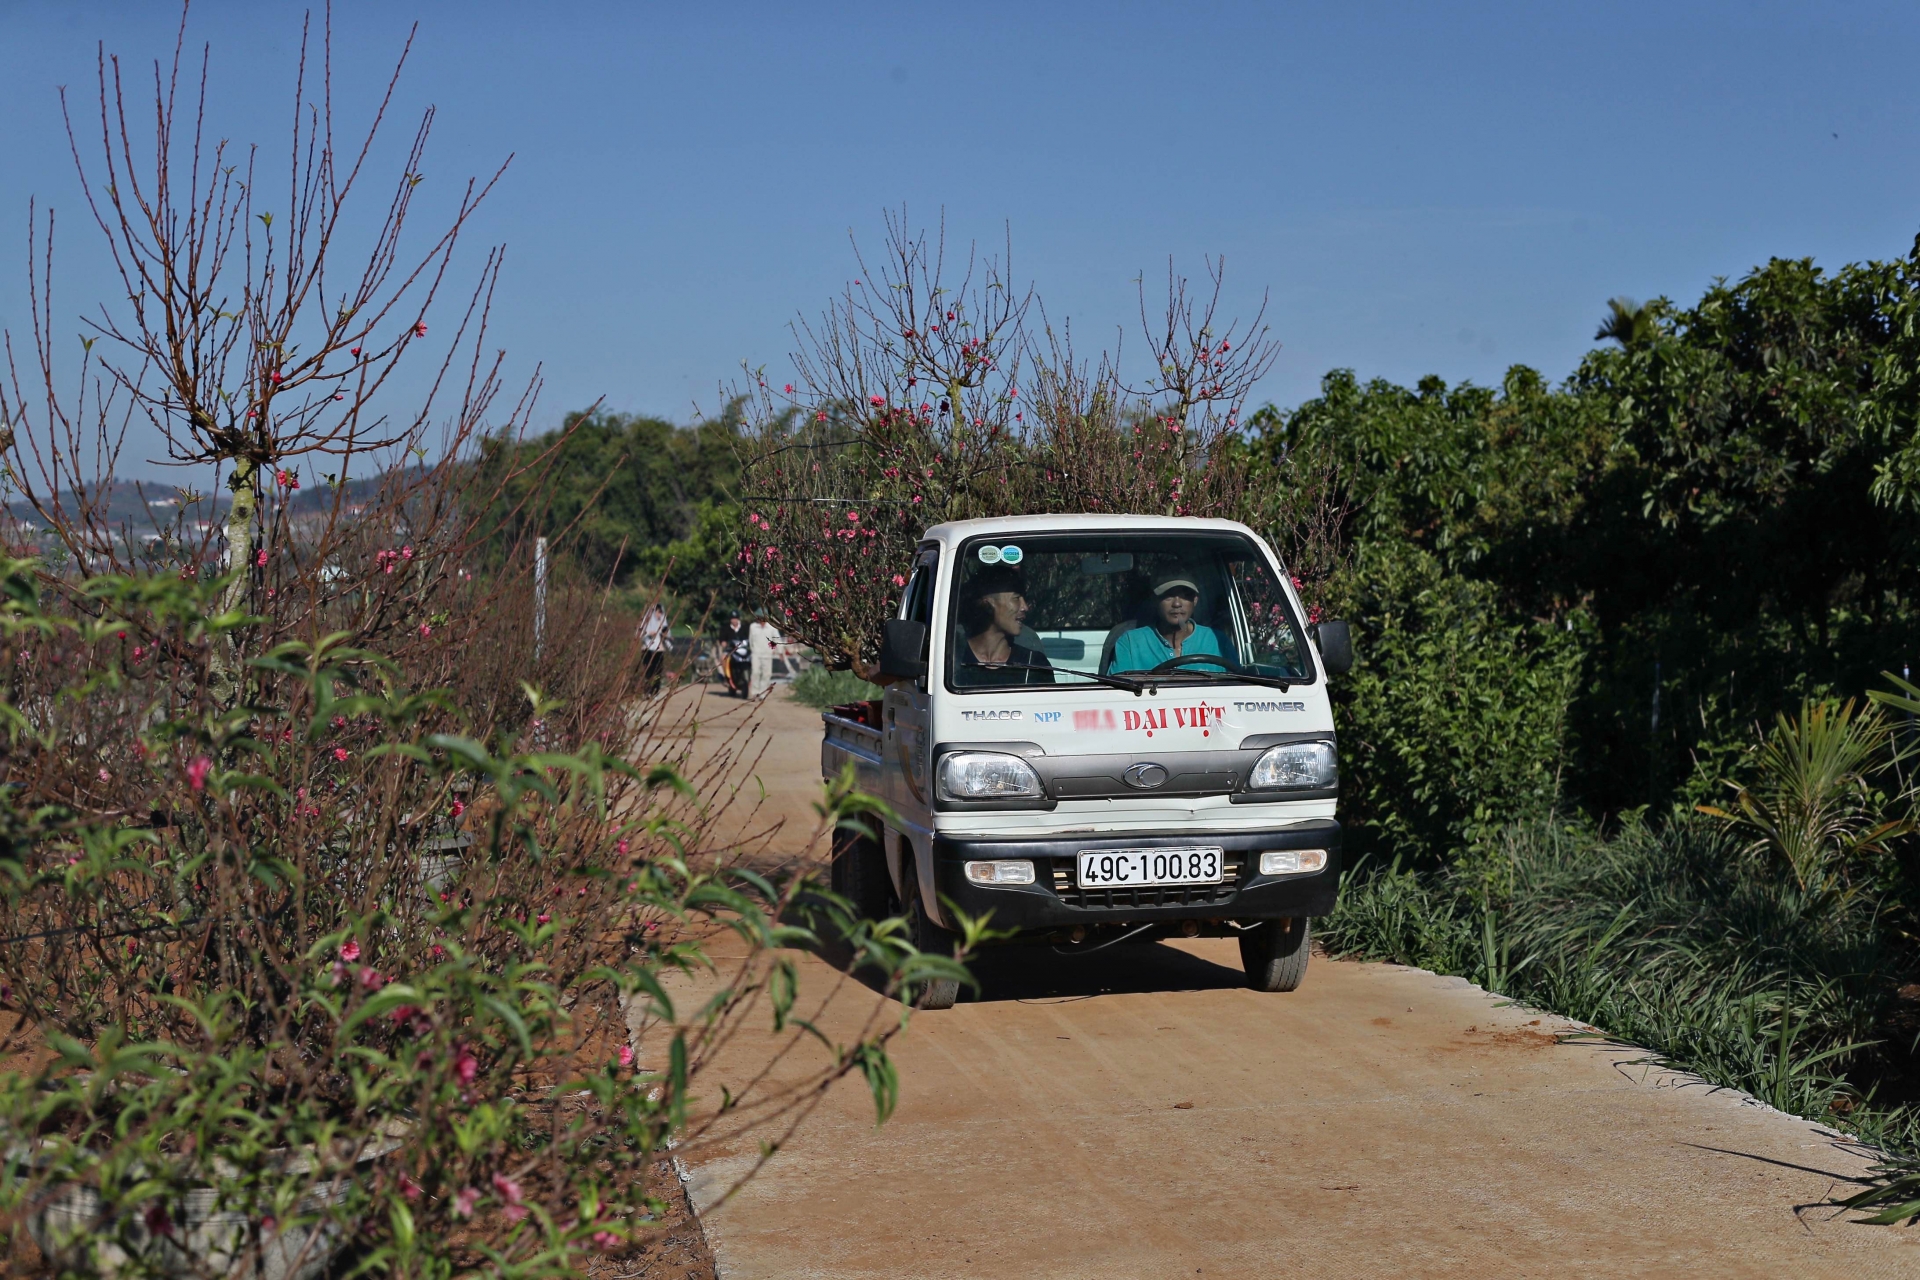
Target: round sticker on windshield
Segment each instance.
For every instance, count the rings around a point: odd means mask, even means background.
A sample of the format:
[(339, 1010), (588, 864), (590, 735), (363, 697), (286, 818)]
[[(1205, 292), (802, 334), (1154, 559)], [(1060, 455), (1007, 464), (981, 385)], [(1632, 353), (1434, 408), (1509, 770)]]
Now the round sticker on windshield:
[(1002, 558), (1002, 551), (998, 546), (984, 545), (978, 548), (977, 557), (982, 563), (989, 564), (999, 563)]
[(1023, 559), (1022, 549), (1016, 545), (1009, 545), (1000, 549), (1000, 557), (1003, 562), (1010, 565), (1018, 565)]

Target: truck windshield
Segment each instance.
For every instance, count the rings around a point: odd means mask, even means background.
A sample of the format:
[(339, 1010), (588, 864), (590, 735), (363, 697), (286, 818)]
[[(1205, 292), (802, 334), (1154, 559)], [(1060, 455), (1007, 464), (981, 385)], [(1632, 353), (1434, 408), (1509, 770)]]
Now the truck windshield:
[(1002, 535), (968, 541), (961, 548), (952, 607), (947, 679), (953, 690), (1040, 685), (1095, 685), (1094, 676), (1157, 672), (1156, 680), (1217, 679), (1228, 672), (1291, 681), (1310, 680), (1312, 671), (1300, 622), (1261, 549), (1245, 537), (1230, 534), (1145, 532), (1080, 535)]

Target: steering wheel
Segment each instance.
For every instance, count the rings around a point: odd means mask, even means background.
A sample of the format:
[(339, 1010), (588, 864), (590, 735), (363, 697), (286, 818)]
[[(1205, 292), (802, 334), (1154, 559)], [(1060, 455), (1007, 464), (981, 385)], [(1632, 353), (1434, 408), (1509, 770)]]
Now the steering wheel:
[(1219, 666), (1232, 673), (1247, 674), (1249, 669), (1229, 659), (1213, 654), (1186, 654), (1172, 657), (1156, 665), (1148, 670), (1147, 674), (1157, 674), (1169, 672), (1184, 665), (1203, 663)]

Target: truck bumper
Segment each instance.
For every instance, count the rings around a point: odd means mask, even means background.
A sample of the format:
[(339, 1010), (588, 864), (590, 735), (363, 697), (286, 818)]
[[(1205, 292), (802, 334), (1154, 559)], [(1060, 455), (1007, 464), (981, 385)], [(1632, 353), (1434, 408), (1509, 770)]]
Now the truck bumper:
[[(932, 852), (936, 893), (970, 916), (991, 916), (991, 927), (1027, 933), (1120, 923), (1245, 921), (1330, 914), (1335, 905), (1340, 867), (1341, 827), (1331, 819), (1297, 823), (1270, 831), (1130, 833), (1120, 836), (1003, 840), (935, 836)], [(1081, 852), (1197, 845), (1221, 847), (1226, 853), (1226, 877), (1220, 884), (1083, 890), (1077, 886), (1077, 855)], [(982, 886), (966, 879), (963, 865), (970, 860), (1026, 859), (1035, 863), (1036, 884)], [(1264, 876), (1257, 873), (1260, 852), (1312, 848), (1328, 850), (1326, 869), (1305, 875)]]

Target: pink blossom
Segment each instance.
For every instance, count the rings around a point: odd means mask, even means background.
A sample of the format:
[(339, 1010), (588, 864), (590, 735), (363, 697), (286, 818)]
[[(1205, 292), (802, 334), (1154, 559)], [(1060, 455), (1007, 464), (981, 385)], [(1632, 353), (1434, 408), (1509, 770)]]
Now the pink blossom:
[(452, 802), (450, 813), (452, 818), (457, 819), (461, 817), (464, 813), (466, 808), (464, 801), (457, 798)]
[(428, 327), (424, 320), (415, 324), (413, 331), (416, 336), (425, 337), (428, 331)]
[(410, 544), (405, 546), (401, 549), (400, 556), (402, 560), (410, 561), (414, 555), (414, 551)]
[(624, 1241), (621, 1237), (610, 1231), (601, 1230), (594, 1233), (591, 1238), (594, 1245), (603, 1251), (610, 1251), (620, 1246)]
[(878, 395), (874, 395), (870, 397), (870, 404), (876, 407), (881, 406), (885, 403), (884, 398)]
[(794, 391), (794, 385), (789, 383), (784, 385), (784, 393), (791, 395)]
[(622, 838), (616, 842), (616, 851), (623, 856), (629, 853), (630, 845), (628, 838)]
[(407, 1200), (417, 1202), (422, 1196), (422, 1187), (407, 1174), (401, 1173), (398, 1179), (399, 1185), (403, 1195)]
[(904, 576), (897, 573), (891, 576), (893, 584), (897, 587), (904, 587), (906, 580)]
[(200, 791), (204, 789), (206, 780), (212, 766), (211, 760), (203, 755), (195, 758), (186, 765), (187, 776), (191, 787), (194, 791)]
[(145, 650), (143, 646), (136, 645), (132, 651), (132, 657), (137, 660), (144, 656)]
[(634, 1053), (630, 1045), (622, 1045), (619, 1051), (619, 1063), (622, 1068), (631, 1068), (634, 1058)]
[(256, 552), (255, 561), (256, 566), (263, 567), (267, 564), (269, 558), (268, 553), (265, 549), (261, 549)]
[(515, 1204), (506, 1206), (502, 1211), (503, 1215), (509, 1223), (517, 1223), (525, 1219), (528, 1215), (528, 1209), (522, 1205)]
[(337, 747), (333, 749), (332, 755), (337, 762), (346, 762), (349, 758), (349, 752), (343, 747)]
[(537, 918), (537, 923), (543, 925), (550, 922), (550, 915), (542, 911)]
[(111, 773), (105, 768), (100, 768), (97, 774), (98, 780), (102, 782), (109, 782), (111, 779)]
[(359, 971), (358, 980), (363, 988), (372, 991), (377, 991), (386, 984), (387, 980), (380, 972), (370, 967), (364, 967)]
[(453, 1064), (455, 1075), (463, 1085), (471, 1085), (476, 1078), (479, 1065), (477, 1057), (464, 1046), (457, 1046)]
[(430, 623), (422, 622), (418, 629), (418, 633), (423, 638), (430, 637), (432, 629)]
[(465, 1187), (456, 1193), (453, 1207), (455, 1215), (460, 1218), (470, 1218), (481, 1194), (478, 1189), (471, 1187)]
[(361, 348), (357, 346), (350, 349), (350, 354), (357, 357), (361, 354)]
[(339, 948), (339, 956), (342, 961), (349, 963), (356, 962), (361, 957), (362, 951), (360, 946), (355, 940), (349, 939)]
[(516, 1181), (496, 1172), (491, 1178), (492, 1185), (497, 1193), (510, 1205), (519, 1205), (522, 1199), (522, 1189)]

